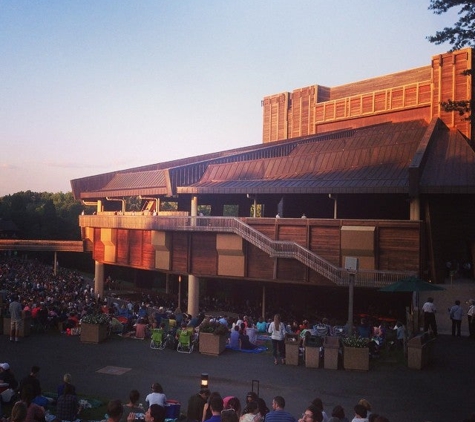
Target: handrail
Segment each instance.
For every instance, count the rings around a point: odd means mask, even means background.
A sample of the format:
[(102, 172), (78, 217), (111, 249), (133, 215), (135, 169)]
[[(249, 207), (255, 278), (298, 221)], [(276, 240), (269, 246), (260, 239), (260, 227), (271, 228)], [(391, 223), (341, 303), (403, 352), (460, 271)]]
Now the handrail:
[[(103, 216), (99, 215), (90, 216), (80, 216), (79, 223), (81, 227), (111, 227), (129, 229), (189, 231), (223, 232), (234, 233), (268, 254), (273, 258), (295, 259), (329, 280), (338, 285), (345, 286), (349, 284), (350, 273), (343, 268), (334, 265), (320, 256), (294, 242), (274, 240), (265, 235), (238, 218), (232, 217), (186, 217), (176, 216), (170, 217), (117, 215), (111, 216)], [(382, 287), (414, 274), (414, 272), (398, 271), (386, 271), (361, 269), (355, 275), (355, 285), (361, 287)]]

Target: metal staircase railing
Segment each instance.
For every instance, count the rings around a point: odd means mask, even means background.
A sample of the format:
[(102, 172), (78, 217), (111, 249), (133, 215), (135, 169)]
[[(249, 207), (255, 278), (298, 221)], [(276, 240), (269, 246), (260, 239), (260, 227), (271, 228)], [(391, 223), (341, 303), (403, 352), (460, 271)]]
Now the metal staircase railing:
[[(274, 240), (250, 226), (240, 219), (233, 217), (206, 217), (172, 216), (162, 217), (123, 215), (99, 215), (95, 216), (80, 216), (80, 227), (108, 227), (136, 229), (188, 231), (225, 232), (234, 233), (263, 251), (273, 258), (288, 259), (295, 259), (314, 271), (338, 285), (345, 286), (349, 284), (350, 273), (343, 268), (334, 265), (320, 256), (294, 242)], [(387, 271), (360, 269), (355, 275), (355, 285), (361, 287), (382, 287), (414, 274), (414, 272), (400, 271)]]

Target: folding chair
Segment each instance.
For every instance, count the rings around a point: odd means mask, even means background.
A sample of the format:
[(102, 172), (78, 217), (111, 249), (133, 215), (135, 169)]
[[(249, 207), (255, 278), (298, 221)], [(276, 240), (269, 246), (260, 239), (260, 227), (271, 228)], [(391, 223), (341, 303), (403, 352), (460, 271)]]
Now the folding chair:
[(163, 350), (166, 346), (166, 342), (164, 340), (164, 332), (162, 329), (156, 328), (152, 330), (150, 345), (150, 348), (153, 349)]
[(189, 330), (180, 330), (178, 337), (178, 340), (177, 351), (181, 353), (192, 353), (193, 351), (194, 346), (192, 340), (192, 336)]

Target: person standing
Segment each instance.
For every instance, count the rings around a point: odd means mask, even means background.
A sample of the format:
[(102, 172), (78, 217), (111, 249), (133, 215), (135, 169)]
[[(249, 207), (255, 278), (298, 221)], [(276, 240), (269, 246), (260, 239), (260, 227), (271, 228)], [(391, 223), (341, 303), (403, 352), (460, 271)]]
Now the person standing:
[(187, 413), (187, 418), (191, 421), (197, 421), (201, 422), (203, 417), (203, 410), (206, 403), (210, 395), (210, 390), (207, 388), (201, 388), (198, 393), (191, 396), (188, 402)]
[(463, 315), (464, 315), (462, 307), (460, 305), (460, 301), (456, 299), (455, 304), (455, 305), (450, 308), (449, 311), (450, 317), (452, 321), (452, 336), (458, 335), (460, 338), (461, 334), (461, 324)]
[(221, 422), (221, 413), (223, 410), (223, 400), (221, 396), (217, 395), (216, 395), (210, 399), (209, 405), (211, 412), (211, 417), (204, 422)]
[(273, 322), (271, 322), (267, 331), (271, 334), (271, 338), (273, 349), (274, 362), (277, 366), (279, 355), (283, 364), (285, 364), (285, 345), (284, 341), (285, 337), (285, 326), (283, 322), (282, 323), (279, 314), (275, 314)]
[(294, 416), (292, 416), (289, 412), (285, 411), (285, 399), (281, 396), (275, 396), (272, 402), (272, 408), (273, 410), (266, 415), (265, 420), (267, 422), (297, 422)]
[(16, 341), (14, 342), (19, 342), (19, 333), (21, 328), (22, 320), (22, 307), (19, 301), (17, 296), (14, 296), (9, 306), (9, 311), (11, 319), (10, 332), (10, 342)]
[(436, 309), (434, 304), (434, 300), (432, 297), (428, 297), (427, 302), (425, 302), (422, 308), (424, 315), (424, 332), (428, 331), (430, 327), (434, 336), (437, 336), (437, 326), (435, 317)]
[(469, 307), (467, 314), (469, 333), (470, 338), (475, 339), (475, 300), (471, 299), (466, 303), (470, 306)]

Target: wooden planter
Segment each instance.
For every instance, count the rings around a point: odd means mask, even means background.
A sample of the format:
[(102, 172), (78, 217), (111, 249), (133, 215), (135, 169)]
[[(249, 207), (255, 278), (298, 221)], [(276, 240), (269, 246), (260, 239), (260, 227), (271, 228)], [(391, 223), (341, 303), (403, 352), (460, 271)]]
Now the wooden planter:
[(107, 338), (108, 332), (108, 326), (105, 324), (95, 324), (81, 323), (81, 331), (80, 338), (81, 342), (90, 343), (99, 343), (103, 341)]
[[(22, 319), (21, 327), (18, 334), (18, 337), (27, 337), (31, 334), (31, 329), (32, 319), (29, 317)], [(10, 317), (3, 317), (3, 334), (6, 335), (10, 335), (11, 319)]]
[(343, 346), (343, 366), (345, 370), (350, 370), (369, 371), (369, 348), (361, 348), (349, 347)]
[(227, 340), (227, 336), (223, 335), (216, 335), (212, 333), (199, 333), (199, 352), (206, 355), (219, 356), (225, 349)]

